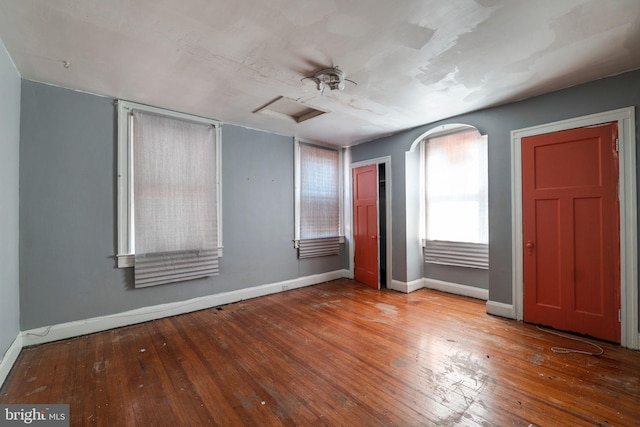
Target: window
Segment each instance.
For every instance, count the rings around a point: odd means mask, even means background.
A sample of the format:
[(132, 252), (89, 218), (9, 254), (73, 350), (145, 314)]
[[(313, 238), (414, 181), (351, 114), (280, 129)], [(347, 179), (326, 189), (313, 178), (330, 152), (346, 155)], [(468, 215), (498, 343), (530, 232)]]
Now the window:
[(342, 214), (341, 195), (342, 178), (341, 169), (341, 154), (338, 149), (305, 143), (295, 140), (296, 152), (295, 203), (296, 209), (295, 222), (295, 245), (298, 249), (298, 258), (304, 258), (340, 254), (340, 244), (343, 240), (340, 219)]
[(488, 268), (488, 249), (487, 140), (486, 136), (482, 136), (473, 128), (466, 127), (444, 134), (429, 135), (423, 142), (423, 168), (425, 180), (425, 238), (424, 242), (425, 254), (425, 262), (479, 268)]
[(140, 288), (218, 274), (218, 258), (221, 254), (220, 211), (220, 169), (219, 122), (124, 101), (118, 101), (118, 267), (134, 267), (135, 286)]

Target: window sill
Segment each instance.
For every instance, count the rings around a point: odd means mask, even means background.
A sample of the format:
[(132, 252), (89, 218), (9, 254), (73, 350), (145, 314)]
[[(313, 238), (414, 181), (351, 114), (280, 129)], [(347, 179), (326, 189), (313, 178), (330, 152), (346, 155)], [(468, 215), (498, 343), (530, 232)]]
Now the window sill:
[(133, 255), (117, 255), (117, 268), (123, 268), (134, 267), (134, 260), (135, 256)]

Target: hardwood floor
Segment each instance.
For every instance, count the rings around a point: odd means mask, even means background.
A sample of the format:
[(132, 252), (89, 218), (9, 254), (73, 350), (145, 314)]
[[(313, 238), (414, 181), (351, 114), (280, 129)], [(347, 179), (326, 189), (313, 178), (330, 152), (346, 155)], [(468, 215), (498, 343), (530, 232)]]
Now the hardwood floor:
[(487, 315), (484, 302), (424, 289), (408, 294), (375, 289), (344, 279), (175, 317), (24, 349), (0, 393), (0, 403), (70, 403), (71, 426), (191, 426), (210, 425), (233, 426), (362, 426), (509, 426), (640, 425), (640, 353), (593, 340), (605, 350), (601, 357), (578, 354), (558, 354), (550, 351), (555, 345), (592, 351), (590, 346), (543, 332), (533, 326)]

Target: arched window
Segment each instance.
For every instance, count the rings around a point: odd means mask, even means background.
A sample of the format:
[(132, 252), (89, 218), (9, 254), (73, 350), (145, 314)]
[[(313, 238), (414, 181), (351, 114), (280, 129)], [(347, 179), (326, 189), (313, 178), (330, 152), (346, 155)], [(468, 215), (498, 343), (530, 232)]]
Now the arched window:
[(431, 263), (478, 268), (488, 268), (488, 213), (487, 138), (470, 126), (445, 127), (441, 132), (428, 132), (422, 142), (422, 169), (424, 180), (424, 229), (423, 244), (426, 263)]

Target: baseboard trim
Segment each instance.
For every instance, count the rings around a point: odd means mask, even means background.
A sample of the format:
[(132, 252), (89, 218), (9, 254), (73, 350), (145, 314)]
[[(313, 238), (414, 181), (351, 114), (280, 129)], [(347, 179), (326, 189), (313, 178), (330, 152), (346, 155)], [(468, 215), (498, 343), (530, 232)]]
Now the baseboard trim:
[(471, 286), (448, 282), (429, 278), (424, 278), (424, 286), (425, 288), (437, 290), (449, 293), (483, 300), (487, 302), (489, 295), (488, 290)]
[(515, 309), (512, 304), (508, 304), (492, 301), (487, 301), (486, 306), (486, 312), (489, 314), (501, 317), (512, 319), (516, 319)]
[(336, 271), (307, 276), (280, 282), (195, 298), (188, 300), (145, 307), (115, 314), (59, 324), (23, 331), (21, 335), (22, 343), (24, 347), (80, 336), (172, 316), (232, 303), (316, 284), (349, 276), (347, 270), (336, 270)]
[(390, 286), (389, 284), (388, 289), (394, 290), (405, 293), (410, 293), (415, 291), (424, 287), (423, 279), (421, 278), (410, 282), (404, 282), (396, 280), (392, 280)]
[(21, 334), (18, 334), (16, 338), (13, 342), (9, 347), (4, 355), (0, 361), (0, 389), (3, 386), (4, 382), (9, 374), (17, 359), (20, 353), (23, 346)]

